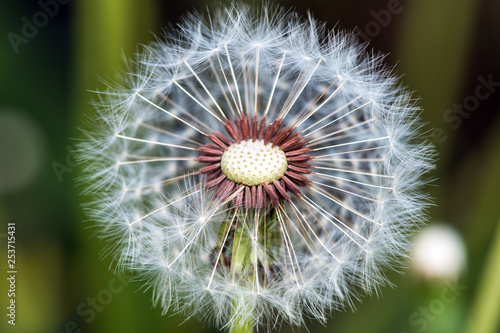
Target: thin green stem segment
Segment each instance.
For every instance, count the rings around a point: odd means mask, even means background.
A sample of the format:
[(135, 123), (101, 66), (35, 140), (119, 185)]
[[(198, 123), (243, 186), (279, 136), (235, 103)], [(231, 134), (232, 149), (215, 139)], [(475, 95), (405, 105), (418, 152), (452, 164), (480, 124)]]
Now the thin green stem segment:
[(253, 333), (253, 329), (252, 318), (248, 317), (246, 321), (237, 322), (233, 324), (230, 328), (229, 332), (232, 333)]
[[(280, 244), (279, 235), (276, 229), (276, 213), (273, 208), (269, 212), (241, 209), (241, 211), (233, 211), (229, 216), (236, 214), (236, 218), (221, 225), (219, 239), (221, 246), (218, 250), (224, 255), (219, 258), (218, 266), (228, 268), (234, 285), (243, 285), (252, 290), (258, 295), (265, 285), (276, 257), (276, 245), (271, 249), (266, 247), (266, 244)], [(253, 309), (254, 305), (239, 295), (235, 295), (232, 306), (230, 333), (253, 333), (255, 325), (255, 321)], [(227, 234), (230, 227), (232, 232)]]
[[(231, 260), (231, 270), (233, 270), (233, 275), (234, 283), (239, 283), (238, 280), (247, 275), (248, 277), (251, 264), (252, 244), (247, 231), (249, 219), (248, 212), (246, 214), (242, 214), (242, 218), (236, 221), (236, 227), (234, 233)], [(251, 311), (245, 308), (249, 306), (241, 299), (237, 299), (233, 301), (233, 311), (232, 316), (234, 320), (230, 327), (229, 332), (232, 333), (253, 333), (253, 328)]]

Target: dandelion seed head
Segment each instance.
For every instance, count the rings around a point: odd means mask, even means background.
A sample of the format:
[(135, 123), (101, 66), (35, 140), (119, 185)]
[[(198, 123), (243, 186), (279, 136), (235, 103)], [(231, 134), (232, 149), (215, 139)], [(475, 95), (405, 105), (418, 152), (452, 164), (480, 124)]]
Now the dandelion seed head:
[(125, 85), (109, 86), (109, 91), (101, 93), (87, 138), (80, 146), (80, 159), (85, 162), (86, 193), (94, 195), (87, 211), (99, 227), (112, 256), (121, 268), (137, 273), (152, 291), (154, 303), (168, 310), (177, 310), (224, 327), (244, 325), (272, 327), (283, 321), (302, 326), (306, 316), (325, 322), (332, 310), (352, 308), (364, 292), (374, 292), (387, 283), (384, 268), (397, 268), (401, 258), (406, 256), (410, 231), (425, 220), (423, 211), (429, 200), (419, 189), (427, 182), (421, 178), (433, 165), (433, 149), (419, 139), (418, 106), (382, 62), (383, 56), (364, 53), (366, 47), (357, 43), (354, 36), (343, 32), (328, 32), (310, 16), (304, 23), (296, 13), (266, 6), (257, 13), (242, 5), (214, 10), (208, 17), (198, 13), (190, 15), (179, 27), (143, 50), (135, 60), (126, 62)]

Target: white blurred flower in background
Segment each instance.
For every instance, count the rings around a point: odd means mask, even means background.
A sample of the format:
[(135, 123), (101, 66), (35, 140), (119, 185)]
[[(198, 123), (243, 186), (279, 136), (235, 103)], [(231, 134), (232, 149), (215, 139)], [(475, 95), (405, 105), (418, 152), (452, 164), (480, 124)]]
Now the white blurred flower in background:
[(412, 256), (414, 269), (416, 273), (426, 278), (439, 280), (452, 279), (456, 279), (465, 268), (466, 264), (466, 251), (465, 244), (462, 237), (455, 229), (448, 225), (444, 224), (434, 224), (424, 228), (423, 230), (419, 232), (416, 238)]

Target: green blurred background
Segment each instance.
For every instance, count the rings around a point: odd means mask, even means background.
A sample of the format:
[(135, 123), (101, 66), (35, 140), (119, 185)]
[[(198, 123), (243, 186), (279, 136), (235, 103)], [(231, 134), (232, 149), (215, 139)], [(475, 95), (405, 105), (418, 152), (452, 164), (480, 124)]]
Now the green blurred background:
[[(150, 292), (143, 292), (138, 283), (114, 274), (107, 259), (101, 259), (99, 252), (102, 246), (83, 220), (80, 204), (85, 200), (74, 185), (79, 171), (72, 153), (83, 113), (89, 113), (90, 91), (105, 87), (99, 78), (114, 78), (116, 70), (123, 69), (122, 55), (132, 56), (138, 44), (151, 42), (166, 26), (178, 23), (186, 12), (196, 8), (203, 11), (209, 1), (113, 0), (74, 0), (2, 1), (0, 16), (0, 262), (2, 268), (0, 284), (0, 332), (217, 332), (213, 328), (177, 315), (161, 316), (161, 309), (152, 307)], [(440, 155), (433, 177), (437, 179), (429, 190), (437, 203), (430, 211), (430, 224), (443, 223), (455, 229), (464, 239), (467, 265), (458, 278), (426, 278), (410, 261), (404, 275), (388, 273), (395, 288), (385, 287), (380, 296), (369, 296), (356, 303), (357, 312), (335, 313), (326, 327), (314, 322), (308, 324), (309, 332), (440, 332), (499, 332), (500, 298), (500, 83), (500, 2), (484, 0), (362, 0), (340, 1), (280, 1), (284, 7), (292, 7), (305, 15), (308, 9), (329, 28), (356, 29), (362, 41), (370, 41), (371, 47), (388, 54), (387, 61), (421, 100), (428, 138), (434, 142)], [(16, 223), (17, 288), (16, 293), (17, 314), (16, 327), (7, 324), (7, 225), (10, 221)], [(283, 326), (281, 332), (291, 332), (291, 328)], [(449, 298), (451, 289), (456, 297)]]

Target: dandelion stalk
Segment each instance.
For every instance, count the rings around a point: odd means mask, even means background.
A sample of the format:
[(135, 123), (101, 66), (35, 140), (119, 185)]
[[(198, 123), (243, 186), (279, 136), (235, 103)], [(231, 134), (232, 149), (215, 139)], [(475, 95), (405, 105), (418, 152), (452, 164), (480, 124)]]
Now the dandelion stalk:
[[(233, 302), (233, 313), (231, 314), (233, 318), (229, 330), (230, 333), (252, 333), (254, 325), (253, 321), (253, 317), (251, 313), (251, 304), (247, 304), (244, 299), (238, 299)], [(235, 244), (239, 244), (237, 253), (233, 255), (233, 263), (235, 267), (234, 269), (238, 275), (242, 276), (247, 273), (244, 267), (248, 267), (249, 258), (248, 253), (251, 252), (250, 241), (247, 237), (235, 236)]]
[[(248, 269), (252, 250), (251, 249), (251, 241), (243, 230), (245, 226), (240, 226), (239, 230), (235, 230), (232, 259), (232, 263), (235, 274), (239, 276), (238, 279), (248, 274)], [(233, 311), (232, 316), (234, 319), (230, 326), (229, 333), (244, 333), (253, 332), (253, 328), (252, 317), (249, 313), (249, 311), (240, 311), (248, 307), (244, 300), (238, 299), (233, 302)], [(245, 315), (241, 315), (242, 312)]]
[(230, 333), (252, 333), (254, 324), (253, 326), (252, 318), (250, 317), (248, 317), (246, 322), (238, 322), (232, 325), (230, 331)]

